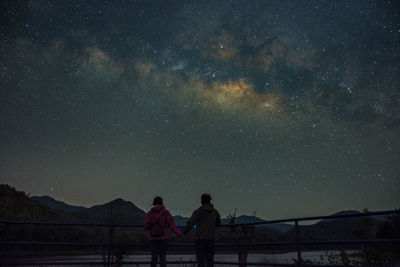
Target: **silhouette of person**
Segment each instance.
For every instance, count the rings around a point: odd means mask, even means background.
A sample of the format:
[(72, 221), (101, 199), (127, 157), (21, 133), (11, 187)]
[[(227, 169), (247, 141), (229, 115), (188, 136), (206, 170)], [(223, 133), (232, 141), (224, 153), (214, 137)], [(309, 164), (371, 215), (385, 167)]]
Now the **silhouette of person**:
[(193, 229), (195, 225), (195, 236), (196, 256), (198, 267), (204, 267), (207, 263), (207, 267), (212, 267), (214, 263), (214, 242), (215, 230), (220, 224), (220, 216), (218, 212), (210, 202), (212, 198), (209, 194), (203, 194), (201, 197), (201, 207), (195, 210), (184, 228), (183, 233), (186, 234)]
[(160, 264), (161, 267), (166, 267), (166, 253), (168, 244), (169, 234), (168, 228), (175, 232), (176, 236), (183, 237), (182, 233), (177, 227), (171, 214), (163, 205), (163, 199), (158, 196), (153, 199), (153, 206), (147, 214), (145, 218), (144, 227), (145, 230), (148, 231), (148, 236), (150, 241), (151, 253), (151, 267), (156, 267), (158, 258), (159, 258)]

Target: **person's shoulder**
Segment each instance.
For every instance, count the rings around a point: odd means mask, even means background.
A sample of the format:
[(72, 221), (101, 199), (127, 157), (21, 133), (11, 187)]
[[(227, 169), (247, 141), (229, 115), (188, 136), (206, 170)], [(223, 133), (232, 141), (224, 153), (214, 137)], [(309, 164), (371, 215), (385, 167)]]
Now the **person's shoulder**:
[(201, 212), (204, 210), (202, 206), (200, 206), (194, 211)]
[(146, 215), (147, 216), (145, 217), (150, 219), (154, 217), (154, 211), (150, 210), (149, 210)]
[(169, 210), (165, 209), (164, 208), (163, 214), (166, 216), (172, 216), (172, 215)]
[(201, 212), (202, 211), (201, 207), (198, 208), (193, 211), (193, 214), (197, 214)]

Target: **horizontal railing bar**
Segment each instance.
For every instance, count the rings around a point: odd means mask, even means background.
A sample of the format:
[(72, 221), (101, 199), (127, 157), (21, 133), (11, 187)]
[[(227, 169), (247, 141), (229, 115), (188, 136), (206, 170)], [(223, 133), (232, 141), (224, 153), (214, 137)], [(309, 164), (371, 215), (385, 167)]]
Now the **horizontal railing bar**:
[(94, 261), (68, 261), (64, 262), (56, 261), (38, 261), (28, 262), (30, 261), (22, 262), (18, 261), (14, 262), (8, 262), (6, 261), (2, 264), (9, 266), (23, 266), (48, 265), (104, 265), (104, 262)]
[[(234, 262), (224, 262), (214, 261), (215, 264), (234, 265), (240, 265), (242, 264), (248, 266), (277, 266), (277, 267), (281, 266), (286, 267), (297, 266), (297, 264), (295, 263), (291, 264), (277, 263), (264, 263), (248, 262), (244, 263)], [(311, 265), (305, 264), (302, 266), (313, 267), (337, 267), (354, 267), (351, 265)]]
[(264, 263), (248, 262), (244, 263), (234, 262), (215, 261), (214, 260), (214, 264), (235, 265), (242, 265), (242, 264), (246, 266), (281, 266), (285, 267), (290, 266), (295, 266), (295, 264), (289, 264), (271, 263)]
[[(278, 266), (285, 266), (289, 267), (293, 266), (297, 266), (297, 264), (295, 263), (291, 264), (277, 263), (256, 263), (248, 262), (244, 263), (228, 262), (224, 262), (214, 261), (215, 264), (234, 265), (238, 265), (242, 264), (248, 266)], [(305, 264), (302, 266), (313, 267), (353, 267), (353, 265), (313, 265)]]
[(322, 216), (304, 217), (292, 218), (284, 219), (270, 220), (263, 222), (248, 223), (240, 224), (228, 224), (220, 225), (223, 227), (239, 226), (244, 225), (258, 225), (273, 224), (286, 222), (305, 221), (313, 220), (334, 219), (344, 218), (355, 217), (362, 217), (378, 215), (384, 215), (399, 214), (400, 216), (400, 209), (394, 210), (381, 211), (373, 212), (367, 212), (351, 214), (334, 215)]
[[(310, 241), (299, 241), (299, 244), (304, 245), (318, 245), (341, 244), (381, 244), (396, 243), (400, 243), (400, 239), (368, 239), (364, 240), (332, 240)], [(48, 245), (57, 246), (106, 246), (110, 244), (106, 243), (91, 243), (69, 242), (45, 242), (23, 241), (0, 241), (0, 245), (35, 245), (44, 246)], [(245, 246), (249, 247), (260, 246), (292, 245), (296, 245), (296, 241), (282, 241), (280, 242), (253, 242), (219, 243), (215, 243), (215, 246), (225, 247), (230, 246), (236, 247)], [(118, 246), (125, 247), (147, 247), (149, 244), (122, 244), (114, 243), (113, 246), (118, 247)], [(175, 247), (191, 247), (195, 245), (194, 243), (169, 243), (168, 246)]]
[[(15, 266), (27, 266), (44, 265), (61, 265), (59, 266), (66, 265), (104, 265), (104, 262), (95, 261), (91, 262), (87, 261), (72, 261), (66, 262), (48, 261), (44, 261), (40, 262), (18, 262), (14, 263), (10, 262), (5, 262), (4, 265)], [(271, 263), (246, 262), (246, 266), (295, 266), (295, 264)], [(134, 261), (128, 262), (130, 261), (124, 262), (124, 261), (120, 264), (127, 265), (135, 265), (144, 264), (148, 265), (152, 262), (148, 261)], [(167, 261), (167, 264), (196, 264), (196, 261)], [(215, 265), (221, 264), (228, 265), (240, 265), (244, 263), (235, 262), (214, 261)], [(116, 264), (116, 262), (112, 262), (111, 264)], [(334, 266), (340, 266), (339, 264)], [(323, 265), (326, 266), (331, 266), (329, 265)]]
[(94, 243), (74, 242), (46, 242), (26, 241), (0, 241), (0, 244), (3, 245), (33, 245), (44, 246), (48, 245), (55, 246), (106, 246), (109, 244), (105, 243)]
[(67, 226), (81, 226), (108, 227), (124, 227), (139, 228), (143, 228), (143, 225), (133, 224), (119, 224), (99, 223), (80, 223), (60, 222), (52, 222), (32, 221), (18, 221), (4, 220), (0, 220), (0, 223), (8, 224), (12, 224), (27, 225), (25, 224), (34, 225), (46, 225)]
[[(244, 243), (245, 242), (231, 243), (215, 243), (215, 246), (224, 247), (235, 246), (233, 247), (248, 246), (266, 246), (285, 245), (293, 245), (296, 243), (293, 241), (285, 241), (281, 242), (256, 242), (252, 243), (248, 242)], [(176, 243), (172, 243), (169, 245), (177, 247), (182, 246), (194, 246), (194, 243), (182, 243), (184, 244)]]
[[(327, 244), (325, 245), (334, 244), (367, 244), (392, 243), (400, 243), (400, 239), (371, 239), (367, 240), (337, 240), (315, 241), (299, 241), (298, 243), (302, 245), (322, 245)], [(215, 243), (216, 246), (250, 246), (248, 247), (255, 246), (265, 246), (288, 245), (294, 245), (297, 243), (294, 241), (283, 241), (281, 242), (263, 242), (229, 243)]]
[(364, 240), (336, 240), (316, 241), (299, 241), (300, 244), (305, 245), (311, 245), (318, 244), (322, 245), (327, 244), (325, 245), (334, 244), (381, 244), (396, 243), (400, 243), (400, 239), (368, 239)]
[[(323, 216), (303, 217), (284, 219), (272, 220), (261, 222), (250, 223), (236, 224), (224, 224), (220, 227), (229, 227), (247, 225), (262, 225), (280, 223), (287, 222), (304, 221), (315, 220), (330, 219), (334, 219), (354, 217), (362, 217), (378, 215), (383, 215), (400, 214), (400, 210), (399, 209), (395, 210), (391, 210), (372, 212), (366, 212), (355, 214), (347, 214), (337, 215)], [(132, 224), (119, 224), (97, 223), (80, 223), (58, 222), (52, 222), (30, 221), (22, 221), (4, 220), (0, 220), (0, 223), (13, 224), (21, 224), (44, 225), (72, 226), (84, 226), (107, 227), (121, 227), (142, 228), (144, 225)], [(181, 228), (184, 226), (178, 226)]]
[[(33, 265), (102, 265), (105, 263), (102, 261), (67, 261), (63, 262), (57, 261), (17, 261), (15, 262), (6, 262), (3, 264), (12, 266), (14, 265), (18, 266)], [(232, 265), (238, 265), (245, 264), (248, 266), (277, 266), (287, 267), (294, 266), (297, 264), (271, 263), (266, 263), (250, 262), (242, 263), (238, 262), (220, 261), (214, 261), (214, 264), (219, 265), (217, 264)], [(150, 261), (122, 261), (121, 264), (126, 265), (132, 265), (145, 264), (147, 265), (151, 263)], [(167, 261), (167, 264), (196, 264), (196, 261)], [(333, 267), (341, 267), (345, 265), (308, 265), (306, 266), (318, 267), (316, 266)], [(110, 264), (117, 264), (115, 261)], [(352, 265), (346, 265), (351, 266)]]
[[(95, 261), (67, 261), (63, 262), (57, 261), (36, 261), (30, 262), (26, 261), (20, 262), (19, 261), (14, 263), (12, 262), (5, 262), (4, 265), (18, 265), (16, 266), (25, 265), (83, 265), (103, 265), (105, 262)], [(294, 266), (294, 264), (269, 263), (247, 262), (246, 265), (251, 266)], [(121, 264), (128, 265), (146, 264), (147, 265), (151, 263), (150, 261), (122, 261)], [(167, 264), (196, 264), (196, 261), (167, 261)], [(235, 265), (245, 264), (243, 263), (237, 262), (221, 261), (214, 261), (214, 264)], [(115, 261), (110, 264), (116, 264)]]
[[(25, 265), (104, 265), (104, 261), (63, 261), (65, 262), (60, 261), (48, 260), (50, 261), (45, 261), (41, 260), (43, 261), (17, 261), (13, 262), (11, 261), (7, 262), (7, 261), (3, 264), (8, 265), (18, 265), (16, 266)], [(195, 261), (167, 261), (167, 264), (193, 264), (198, 263)], [(121, 264), (149, 264), (152, 262), (148, 261), (122, 261)], [(110, 263), (113, 264), (118, 263), (114, 261)]]

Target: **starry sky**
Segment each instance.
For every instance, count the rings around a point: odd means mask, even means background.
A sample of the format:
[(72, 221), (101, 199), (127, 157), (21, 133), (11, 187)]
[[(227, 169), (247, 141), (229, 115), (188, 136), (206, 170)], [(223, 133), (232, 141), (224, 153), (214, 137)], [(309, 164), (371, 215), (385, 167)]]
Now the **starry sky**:
[(160, 195), (173, 214), (189, 215), (198, 206), (201, 193), (209, 192), (223, 217), (237, 209), (239, 214), (250, 214), (255, 210), (257, 216), (269, 219), (330, 214), (341, 210), (352, 209), (386, 210), (400, 207), (400, 8), (399, 1), (280, 1), (234, 0), (229, 1), (161, 0), (104, 1), (7, 0), (0, 3), (0, 183), (6, 183), (33, 195), (48, 195), (71, 204), (89, 206), (106, 202), (122, 197), (147, 211), (154, 196)]

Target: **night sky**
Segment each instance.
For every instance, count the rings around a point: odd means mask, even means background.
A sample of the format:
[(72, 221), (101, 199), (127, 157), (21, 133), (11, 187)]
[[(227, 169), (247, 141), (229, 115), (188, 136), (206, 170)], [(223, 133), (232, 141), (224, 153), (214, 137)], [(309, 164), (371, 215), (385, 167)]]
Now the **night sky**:
[(400, 207), (400, 5), (398, 1), (258, 1), (254, 0), (208, 1), (143, 1), (64, 1), (42, 0), (21, 1), (9, 0), (0, 3), (0, 181), (32, 195), (48, 195), (71, 204), (89, 206), (106, 202), (121, 197), (146, 210), (150, 208), (154, 196), (161, 195), (167, 208), (174, 214), (188, 215), (198, 206), (201, 193), (209, 192), (223, 217), (238, 208), (238, 214), (251, 214), (255, 209), (257, 216), (269, 219), (329, 214), (348, 209), (386, 210)]

